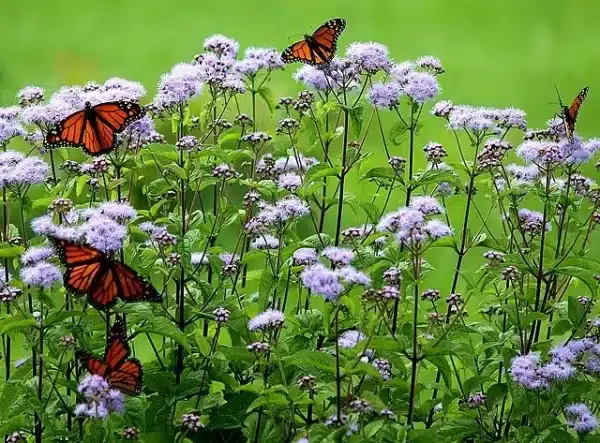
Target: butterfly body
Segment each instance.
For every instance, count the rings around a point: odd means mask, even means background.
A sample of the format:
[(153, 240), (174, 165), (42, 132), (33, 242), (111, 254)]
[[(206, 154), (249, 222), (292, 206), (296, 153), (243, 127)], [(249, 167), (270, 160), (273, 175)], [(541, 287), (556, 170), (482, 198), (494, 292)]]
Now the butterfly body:
[(87, 101), (83, 110), (74, 113), (67, 117), (49, 131), (46, 137), (46, 146), (50, 148), (61, 147), (82, 147), (87, 154), (94, 156), (105, 154), (113, 150), (117, 142), (117, 136), (131, 123), (143, 117), (144, 109), (137, 103), (126, 101), (105, 102), (94, 106)]
[(143, 301), (160, 302), (161, 297), (153, 286), (142, 278), (131, 268), (125, 264), (96, 249), (86, 245), (75, 243), (60, 239), (51, 238), (66, 269), (64, 276), (65, 287), (75, 294), (86, 295), (93, 306), (100, 309), (108, 309), (116, 303), (117, 299), (121, 299), (126, 302), (139, 302)]
[(102, 359), (97, 358), (87, 351), (77, 351), (77, 358), (84, 363), (89, 373), (105, 378), (111, 387), (119, 390), (129, 395), (137, 395), (141, 392), (142, 388), (143, 369), (141, 364), (136, 358), (129, 358), (131, 353), (126, 337), (126, 328), (123, 319), (117, 319), (111, 328), (110, 334), (108, 338), (104, 356)]
[(316, 30), (312, 35), (305, 35), (303, 40), (301, 40), (288, 47), (282, 54), (282, 58), (285, 63), (301, 62), (316, 66), (329, 64), (334, 57), (337, 46), (337, 41), (339, 36), (345, 28), (346, 24), (345, 19), (332, 19), (327, 22)]

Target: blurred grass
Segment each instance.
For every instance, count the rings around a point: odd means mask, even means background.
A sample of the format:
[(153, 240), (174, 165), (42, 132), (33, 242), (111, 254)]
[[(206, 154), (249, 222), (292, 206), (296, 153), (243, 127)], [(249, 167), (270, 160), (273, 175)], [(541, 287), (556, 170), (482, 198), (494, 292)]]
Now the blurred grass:
[[(586, 84), (592, 89), (581, 114), (578, 128), (583, 135), (591, 136), (600, 107), (600, 81), (597, 72), (600, 62), (598, 17), (600, 13), (600, 3), (589, 0), (570, 2), (555, 0), (504, 0), (500, 2), (484, 2), (476, 0), (375, 0), (370, 2), (353, 0), (309, 0), (286, 2), (272, 0), (219, 2), (138, 0), (90, 2), (58, 0), (52, 2), (0, 0), (0, 105), (12, 105), (14, 95), (23, 85), (36, 84), (53, 91), (63, 84), (82, 83), (92, 80), (100, 82), (110, 77), (119, 76), (141, 81), (151, 92), (162, 73), (178, 62), (188, 60), (201, 49), (203, 39), (214, 33), (222, 33), (239, 40), (242, 46), (274, 46), (282, 49), (300, 34), (310, 31), (330, 17), (345, 17), (349, 23), (340, 41), (340, 52), (352, 41), (379, 41), (388, 45), (394, 58), (400, 61), (428, 54), (440, 57), (448, 71), (440, 78), (443, 89), (441, 97), (459, 103), (489, 106), (513, 106), (523, 108), (532, 127), (541, 126), (558, 108), (549, 101), (556, 101), (554, 83), (567, 101)], [(451, 250), (444, 250), (429, 257), (440, 272), (435, 274), (435, 285), (447, 292), (455, 260)], [(419, 148), (431, 139), (446, 143), (451, 153), (453, 144), (440, 121), (428, 118), (417, 142)], [(275, 74), (272, 86), (276, 96), (289, 95), (300, 88), (291, 78), (296, 66)], [(451, 218), (458, 223), (462, 218), (463, 198), (451, 199)], [(376, 153), (370, 163), (384, 160), (378, 138), (371, 137), (367, 148)], [(473, 271), (481, 263), (479, 258), (467, 261), (466, 273)], [(399, 195), (391, 200), (390, 210), (400, 206), (403, 199)], [(406, 156), (406, 146), (395, 147), (393, 154)], [(349, 213), (345, 226), (356, 222)], [(473, 217), (471, 227), (477, 229), (480, 223)], [(479, 197), (478, 202), (485, 206), (485, 198)], [(358, 190), (355, 182), (350, 191)], [(384, 122), (389, 130), (389, 119)]]

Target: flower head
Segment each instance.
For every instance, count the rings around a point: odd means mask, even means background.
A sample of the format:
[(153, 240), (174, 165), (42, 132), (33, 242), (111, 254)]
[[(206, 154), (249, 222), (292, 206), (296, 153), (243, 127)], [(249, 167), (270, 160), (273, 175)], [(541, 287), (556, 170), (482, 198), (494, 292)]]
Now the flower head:
[(529, 354), (515, 357), (512, 362), (510, 371), (512, 379), (517, 383), (528, 389), (536, 390), (548, 388), (549, 384), (544, 372), (541, 368), (541, 361), (539, 356), (535, 354)]
[(187, 102), (201, 93), (202, 89), (201, 77), (202, 73), (200, 66), (186, 63), (182, 63), (174, 66), (170, 72), (164, 75), (159, 82), (157, 94), (153, 103), (161, 109), (167, 109)]
[(390, 109), (396, 108), (399, 105), (402, 92), (401, 86), (396, 83), (377, 83), (372, 86), (367, 95), (367, 99), (375, 106), (379, 108)]
[(91, 418), (99, 418), (106, 419), (111, 412), (119, 414), (124, 414), (124, 401), (123, 396), (120, 391), (110, 388), (109, 384), (103, 377), (96, 375), (87, 375), (81, 382), (78, 387), (78, 391), (84, 396), (85, 403), (78, 404), (75, 411), (76, 416), (87, 416)]
[(21, 278), (25, 284), (33, 286), (39, 286), (45, 288), (49, 288), (57, 282), (62, 281), (63, 277), (59, 269), (55, 265), (42, 261), (41, 261), (31, 265), (23, 267), (21, 270)]
[(343, 292), (344, 288), (338, 279), (338, 275), (333, 271), (324, 267), (322, 264), (318, 263), (304, 269), (301, 275), (301, 278), (304, 285), (313, 292), (324, 296), (328, 300), (335, 300)]
[(346, 57), (351, 63), (355, 64), (360, 72), (373, 74), (379, 71), (389, 72), (392, 67), (392, 63), (389, 57), (389, 51), (386, 46), (376, 42), (360, 43), (361, 42), (351, 44), (346, 51)]
[(440, 92), (440, 87), (436, 78), (431, 74), (423, 72), (412, 72), (406, 76), (404, 83), (402, 85), (403, 92), (411, 98), (415, 102), (421, 104), (428, 100), (432, 100)]
[(302, 248), (295, 250), (292, 257), (294, 266), (306, 266), (316, 264), (318, 260), (315, 249), (311, 248)]
[(220, 57), (227, 57), (236, 58), (239, 48), (239, 43), (232, 39), (225, 36), (219, 34), (215, 34), (205, 39), (203, 47), (205, 51), (209, 51), (215, 54)]
[(432, 197), (426, 196), (419, 196), (417, 197), (413, 197), (410, 202), (409, 208), (416, 210), (420, 212), (426, 216), (431, 215), (442, 214), (443, 210), (436, 199)]
[(322, 255), (330, 260), (334, 266), (347, 266), (354, 259), (355, 255), (351, 250), (343, 248), (337, 247), (327, 247), (323, 250)]
[(334, 270), (339, 279), (344, 282), (351, 285), (361, 285), (367, 287), (371, 285), (371, 280), (369, 277), (352, 266), (345, 266)]
[(429, 71), (434, 74), (441, 74), (445, 72), (445, 71), (440, 60), (433, 56), (426, 55), (418, 58), (415, 62), (416, 65), (424, 69)]
[(598, 421), (596, 417), (589, 408), (588, 406), (583, 403), (569, 404), (565, 409), (565, 415), (569, 426), (579, 433), (588, 433), (598, 429)]
[(101, 214), (121, 224), (132, 220), (136, 218), (137, 214), (135, 209), (130, 205), (126, 203), (107, 202), (98, 207), (98, 212)]
[(118, 250), (123, 247), (123, 242), (126, 236), (127, 232), (126, 228), (109, 217), (102, 215), (98, 215), (92, 217), (80, 227), (83, 233), (87, 244), (105, 253), (110, 253)]
[(251, 319), (248, 324), (248, 328), (252, 331), (267, 331), (281, 328), (285, 320), (285, 316), (281, 311), (269, 309)]
[(54, 256), (55, 252), (52, 248), (48, 247), (40, 246), (35, 246), (27, 249), (21, 257), (21, 261), (25, 266), (29, 266), (34, 264), (48, 259)]
[(367, 337), (358, 330), (350, 330), (343, 333), (338, 339), (338, 345), (342, 348), (354, 348), (360, 341), (365, 339)]

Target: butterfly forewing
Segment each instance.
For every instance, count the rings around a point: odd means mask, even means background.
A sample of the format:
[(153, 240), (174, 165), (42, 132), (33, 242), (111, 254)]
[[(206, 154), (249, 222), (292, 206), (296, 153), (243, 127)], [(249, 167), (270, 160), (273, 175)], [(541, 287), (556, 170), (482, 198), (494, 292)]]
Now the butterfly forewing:
[(589, 91), (589, 87), (584, 87), (576, 97), (573, 101), (570, 107), (563, 106), (563, 118), (565, 126), (565, 131), (567, 138), (572, 142), (575, 129), (575, 125), (577, 121), (578, 114), (581, 107), (586, 98)]
[(120, 296), (124, 301), (150, 301), (159, 302), (161, 301), (161, 297), (153, 286), (137, 274), (133, 269), (122, 263), (118, 262), (113, 262), (113, 268), (121, 291)]

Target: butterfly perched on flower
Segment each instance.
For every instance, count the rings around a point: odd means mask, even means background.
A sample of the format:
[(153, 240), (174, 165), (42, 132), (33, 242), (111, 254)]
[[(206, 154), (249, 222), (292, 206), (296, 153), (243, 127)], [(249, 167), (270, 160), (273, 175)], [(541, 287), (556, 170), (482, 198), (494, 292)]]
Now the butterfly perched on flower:
[(131, 351), (126, 338), (126, 329), (124, 321), (118, 317), (110, 331), (103, 359), (96, 358), (87, 351), (77, 351), (76, 357), (83, 363), (90, 374), (101, 376), (109, 383), (111, 387), (117, 389), (126, 394), (131, 395), (138, 395), (142, 389), (142, 379), (143, 371), (141, 363), (136, 358), (130, 358)]
[(161, 297), (153, 286), (141, 277), (131, 268), (123, 263), (115, 260), (105, 253), (84, 244), (70, 242), (63, 239), (51, 238), (66, 269), (64, 276), (64, 283), (66, 288), (77, 294), (87, 295), (91, 304), (100, 309), (107, 309), (114, 305), (118, 299), (128, 302), (139, 302), (143, 301), (160, 302)]
[(286, 63), (302, 62), (312, 65), (326, 65), (334, 58), (337, 45), (337, 39), (345, 28), (347, 22), (343, 19), (332, 19), (327, 22), (316, 30), (312, 35), (305, 35), (303, 40), (301, 40), (288, 47), (282, 54), (282, 60)]
[(129, 124), (141, 118), (145, 113), (143, 108), (135, 102), (123, 101), (116, 101), (103, 103), (93, 106), (87, 101), (84, 109), (68, 116), (49, 131), (46, 137), (46, 146), (50, 148), (59, 147), (81, 147), (91, 156), (101, 155), (113, 150), (117, 142), (117, 135), (123, 131)]
[(585, 100), (589, 91), (589, 87), (585, 86), (579, 93), (575, 98), (572, 103), (570, 107), (565, 106), (559, 96), (559, 100), (562, 114), (561, 116), (564, 122), (565, 131), (567, 139), (572, 143), (576, 123), (579, 111), (581, 106)]

